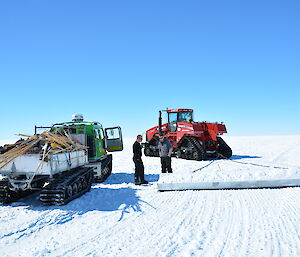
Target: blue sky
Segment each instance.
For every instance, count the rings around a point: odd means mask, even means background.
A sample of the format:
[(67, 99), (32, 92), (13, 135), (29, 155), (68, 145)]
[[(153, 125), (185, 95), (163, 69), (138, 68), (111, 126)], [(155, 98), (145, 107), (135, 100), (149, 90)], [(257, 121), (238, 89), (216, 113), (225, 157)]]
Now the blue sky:
[(300, 1), (255, 1), (159, 1), (41, 0), (0, 1), (0, 56), (1, 118), (0, 139), (7, 139), (18, 133), (33, 133), (33, 125), (48, 125), (56, 122), (69, 121), (72, 113), (82, 113), (86, 119), (100, 121), (105, 127), (117, 125), (122, 126), (125, 138), (143, 132), (157, 123), (158, 110), (166, 108), (195, 108), (195, 120), (224, 121), (228, 129), (228, 135), (271, 135), (300, 134), (299, 104), (300, 86)]

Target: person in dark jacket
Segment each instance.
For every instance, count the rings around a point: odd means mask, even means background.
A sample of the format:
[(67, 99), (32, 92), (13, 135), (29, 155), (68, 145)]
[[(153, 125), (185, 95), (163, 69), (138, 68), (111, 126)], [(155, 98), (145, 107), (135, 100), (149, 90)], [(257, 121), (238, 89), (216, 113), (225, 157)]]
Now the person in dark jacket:
[(160, 136), (159, 139), (158, 150), (159, 148), (159, 155), (161, 159), (162, 174), (163, 173), (167, 173), (165, 172), (172, 173), (171, 162), (171, 157), (173, 149), (173, 147), (171, 143), (168, 139), (163, 136)]
[(144, 179), (144, 167), (142, 159), (142, 148), (140, 143), (142, 142), (142, 135), (138, 135), (136, 140), (134, 144), (133, 145), (133, 159), (135, 166), (135, 172), (134, 177), (135, 185), (147, 184), (149, 182)]

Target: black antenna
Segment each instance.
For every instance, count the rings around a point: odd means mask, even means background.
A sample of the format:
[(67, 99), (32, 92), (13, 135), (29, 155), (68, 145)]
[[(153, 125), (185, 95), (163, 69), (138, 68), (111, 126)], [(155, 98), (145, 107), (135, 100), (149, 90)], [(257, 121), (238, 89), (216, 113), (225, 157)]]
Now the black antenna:
[(158, 127), (159, 131), (159, 134), (161, 137), (162, 133), (162, 111), (159, 111)]

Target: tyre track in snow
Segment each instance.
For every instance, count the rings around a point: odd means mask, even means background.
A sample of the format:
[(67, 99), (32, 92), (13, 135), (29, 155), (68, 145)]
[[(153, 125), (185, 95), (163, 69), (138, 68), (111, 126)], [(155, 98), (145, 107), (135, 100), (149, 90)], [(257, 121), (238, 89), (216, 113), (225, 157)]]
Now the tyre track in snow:
[[(139, 256), (142, 254), (135, 250), (141, 244), (139, 239), (143, 237), (145, 232), (150, 231), (151, 236), (148, 240), (147, 244), (145, 244), (145, 248), (148, 248), (150, 252), (154, 245), (167, 255), (167, 251), (173, 251), (168, 249), (173, 246), (172, 238), (175, 232), (176, 227), (177, 227), (176, 223), (180, 223), (178, 217), (182, 216), (182, 207), (177, 200), (183, 192), (170, 193), (165, 194), (163, 193), (156, 192), (151, 196), (152, 200), (155, 204), (156, 210), (150, 209), (148, 215), (155, 216), (150, 218), (150, 222), (146, 220), (148, 216), (141, 216), (134, 218), (133, 224), (139, 224), (140, 227), (145, 228), (138, 231), (137, 235), (133, 235), (133, 239), (131, 240), (130, 251), (132, 255)], [(128, 226), (132, 225), (132, 221), (128, 224), (126, 223), (122, 224), (122, 228), (125, 232)], [(121, 248), (126, 247), (127, 242), (122, 242)], [(169, 230), (169, 233), (165, 234), (165, 230)], [(160, 196), (164, 196), (161, 199)]]
[[(235, 203), (231, 199), (233, 195), (230, 191), (226, 190), (227, 191), (214, 191), (215, 195), (215, 203), (217, 203), (216, 207), (213, 212), (210, 224), (212, 222), (214, 223), (210, 227), (209, 233), (207, 237), (204, 242), (204, 250), (201, 256), (222, 256), (223, 251), (226, 249), (228, 240), (231, 240), (231, 236), (235, 229), (234, 222), (239, 219), (235, 218), (239, 215), (235, 207)], [(221, 204), (224, 200), (226, 204)]]
[[(210, 216), (208, 211), (203, 203), (207, 201), (207, 194), (202, 194), (198, 193), (194, 200), (186, 203), (188, 205), (194, 204), (191, 209), (193, 209), (200, 204), (201, 208), (197, 210), (199, 211), (191, 213), (186, 219), (182, 219), (180, 224), (176, 230), (176, 234), (179, 239), (177, 243), (178, 250), (180, 250), (180, 245), (183, 249), (183, 255), (189, 255), (192, 248), (192, 252), (196, 249), (202, 249), (202, 241), (205, 235), (204, 231), (199, 230), (204, 226), (203, 224), (204, 216)], [(195, 239), (191, 240), (191, 237), (195, 236), (189, 230), (190, 228), (196, 226), (199, 228), (199, 229)], [(201, 198), (201, 202), (199, 201)]]
[[(212, 231), (216, 231), (221, 221), (216, 223), (215, 216), (219, 208), (219, 204), (217, 204), (215, 192), (211, 192), (203, 191), (199, 196), (204, 195), (202, 196), (206, 197), (203, 203), (203, 208), (204, 212), (201, 213), (199, 217), (197, 217), (196, 222), (200, 219), (201, 223), (191, 224), (191, 227), (202, 229), (199, 232), (192, 234), (192, 238), (194, 237), (187, 245), (185, 251), (185, 256), (197, 255), (203, 253), (203, 250), (207, 252), (207, 242), (211, 242), (213, 234)], [(194, 241), (198, 242), (198, 244), (195, 244)]]
[[(173, 239), (177, 240), (173, 244), (171, 249), (166, 250), (167, 254), (166, 256), (176, 256), (177, 251), (182, 251), (183, 256), (189, 255), (193, 251), (202, 250), (201, 243), (201, 239), (197, 240), (201, 235), (204, 236), (201, 229), (203, 225), (202, 223), (204, 215), (209, 215), (207, 210), (204, 209), (205, 205), (203, 203), (207, 201), (207, 195), (199, 192), (188, 192), (188, 191), (183, 194), (189, 194), (185, 197), (188, 199), (182, 207), (181, 206), (182, 210), (186, 210), (189, 208), (193, 212), (188, 212), (178, 220), (176, 228)], [(195, 228), (196, 226), (199, 230), (196, 236), (191, 233), (191, 228)], [(202, 206), (198, 209), (197, 206)]]
[(51, 214), (51, 211), (47, 211), (45, 212), (29, 223), (29, 225), (26, 224), (26, 226), (24, 228), (22, 224), (20, 227), (22, 227), (14, 231), (0, 236), (0, 240), (7, 239), (8, 239), (13, 236), (13, 240), (15, 240), (19, 239), (24, 236), (28, 235), (39, 230), (43, 228), (44, 226), (49, 225), (49, 222), (46, 222), (45, 219), (50, 212)]
[[(243, 231), (241, 227), (242, 227), (241, 224), (245, 223), (244, 217), (245, 216), (241, 215), (242, 211), (241, 209), (242, 205), (240, 205), (240, 195), (236, 195), (235, 192), (231, 192), (236, 198), (235, 200), (231, 199), (230, 204), (228, 207), (227, 212), (227, 217), (228, 223), (226, 222), (223, 229), (224, 239), (220, 242), (222, 242), (220, 249), (218, 249), (215, 256), (224, 256), (225, 252), (228, 255), (234, 256), (236, 254), (235, 250), (236, 250), (236, 244), (233, 249), (229, 242), (231, 240), (237, 243), (234, 243), (238, 244), (242, 242), (242, 240), (238, 238), (242, 236), (239, 233), (239, 231)], [(218, 234), (220, 235), (222, 231), (219, 231)], [(238, 223), (241, 219), (242, 223)], [(223, 209), (224, 213), (227, 210)], [(226, 196), (226, 194), (228, 192), (224, 192)], [(244, 233), (246, 232), (241, 232)]]
[[(195, 191), (160, 193), (153, 194), (149, 200), (151, 204), (155, 203), (158, 216), (156, 222), (146, 224), (144, 219), (156, 211), (144, 204), (145, 210), (141, 214), (130, 213), (118, 224), (101, 232), (101, 233), (60, 254), (72, 257), (80, 249), (82, 253), (99, 255), (99, 242), (105, 240), (108, 245), (100, 250), (107, 256), (114, 256), (109, 245), (118, 240), (119, 234), (128, 233), (128, 229), (133, 223), (137, 224), (137, 230), (131, 231), (133, 238), (128, 241), (122, 241), (117, 244), (120, 249), (129, 248), (132, 256), (140, 256), (140, 250), (134, 250), (140, 243), (138, 239), (143, 237), (143, 233), (151, 233), (150, 239), (146, 244), (155, 245), (160, 251), (146, 256), (211, 256), (232, 256), (236, 255), (263, 256), (268, 253), (272, 256), (283, 256), (283, 246), (280, 242), (288, 232), (295, 225), (296, 215), (289, 220), (276, 217), (276, 210), (272, 209), (277, 201), (272, 200), (273, 190), (235, 190), (230, 191)], [(291, 208), (284, 204), (282, 208), (286, 210)], [(194, 211), (181, 213), (188, 208)], [(160, 199), (160, 194), (164, 194), (164, 199)], [(228, 199), (225, 205), (221, 202)], [(260, 255), (258, 248), (263, 249)], [(288, 194), (292, 199), (294, 194)], [(147, 245), (145, 245), (145, 252), (147, 252)], [(293, 214), (297, 215), (296, 209)]]
[(258, 194), (254, 192), (249, 192), (251, 193), (251, 197), (253, 200), (256, 207), (256, 213), (253, 213), (253, 219), (255, 220), (255, 224), (253, 224), (253, 231), (251, 235), (250, 241), (251, 243), (249, 251), (251, 256), (259, 249), (263, 253), (268, 256), (272, 256), (272, 249), (274, 249), (275, 242), (274, 241), (271, 230), (269, 228), (269, 223), (266, 219), (262, 219), (262, 217), (266, 217), (266, 212), (265, 207), (262, 203), (262, 199), (258, 196)]
[[(296, 212), (288, 219), (283, 219), (274, 208), (276, 201), (274, 195), (277, 191), (271, 190), (235, 190), (234, 193), (237, 197), (234, 199), (232, 204), (227, 203), (225, 209), (215, 212), (215, 218), (211, 219), (217, 221), (215, 225), (209, 231), (211, 234), (207, 236), (204, 245), (209, 245), (208, 249), (205, 249), (203, 256), (233, 256), (237, 255), (242, 256), (248, 255), (253, 256), (264, 256), (265, 254), (257, 255), (257, 249), (261, 244), (259, 235), (262, 233), (259, 227), (263, 227), (263, 235), (266, 239), (269, 249), (268, 253), (274, 256), (291, 256), (286, 254), (297, 254), (295, 249), (288, 252), (285, 250), (286, 246), (282, 244), (283, 240), (290, 231), (295, 231), (291, 234), (297, 235), (297, 218), (300, 215)], [(283, 209), (289, 211), (289, 202), (284, 200)], [(283, 195), (283, 199), (290, 194), (281, 190), (278, 194)], [(259, 240), (253, 246), (253, 242), (258, 235)], [(218, 222), (217, 219), (230, 222)], [(220, 247), (217, 242), (224, 242)], [(251, 247), (255, 248), (251, 252)], [(255, 211), (258, 207), (259, 212)], [(223, 212), (223, 216), (219, 215)], [(226, 191), (221, 192), (226, 194)], [(266, 203), (266, 197), (268, 200)]]
[[(290, 190), (290, 194), (286, 197), (286, 204), (288, 208), (286, 208), (287, 213), (288, 212), (292, 212), (294, 215), (292, 216), (296, 217), (299, 216), (300, 210), (300, 205), (299, 201), (295, 200), (299, 198), (300, 190), (300, 188), (295, 188), (294, 190)], [(296, 234), (300, 235), (300, 231), (296, 228), (298, 227), (293, 227), (297, 233)], [(299, 222), (299, 218), (298, 219), (295, 218), (295, 220), (293, 220), (295, 224), (298, 222)], [(292, 220), (293, 217), (291, 216), (288, 217)], [(291, 203), (295, 202), (294, 203), (294, 204)]]
[[(187, 191), (185, 192), (177, 192), (177, 199), (176, 197), (178, 208), (175, 204), (174, 207), (177, 211), (173, 214), (175, 222), (167, 223), (168, 232), (161, 230), (157, 225), (157, 229), (161, 231), (157, 236), (158, 240), (154, 241), (160, 242), (163, 237), (168, 237), (172, 243), (166, 246), (162, 244), (162, 249), (161, 256), (178, 256), (178, 251), (184, 256), (189, 256), (203, 251), (203, 241), (206, 235), (205, 232), (210, 225), (216, 223), (212, 223), (214, 210), (217, 206), (213, 204), (208, 207), (204, 204), (208, 202), (213, 203), (215, 198), (213, 194), (208, 194), (204, 192), (196, 191)], [(185, 211), (183, 216), (183, 210)]]
[[(210, 224), (214, 206), (212, 204), (213, 208), (206, 208), (205, 202), (213, 202), (213, 196), (205, 194), (199, 191), (187, 191), (185, 192), (172, 192), (171, 194), (176, 195), (175, 201), (171, 207), (173, 211), (171, 219), (163, 215), (159, 224), (154, 224), (155, 230), (159, 231), (155, 235), (154, 239), (151, 244), (156, 244), (161, 250), (160, 254), (154, 255), (152, 256), (177, 256), (177, 252), (182, 250), (187, 255), (194, 252), (203, 250), (201, 244), (202, 238), (198, 240), (199, 234), (202, 235), (204, 226), (202, 221), (208, 221)], [(166, 226), (164, 230), (158, 225), (162, 223)], [(182, 248), (182, 244), (184, 244), (186, 250), (180, 249)], [(193, 229), (196, 229), (196, 236), (195, 234)], [(167, 241), (163, 239), (167, 237)]]
[[(270, 210), (269, 204), (266, 199), (269, 192), (263, 189), (259, 190), (250, 190), (249, 194), (253, 201), (254, 205), (259, 212), (252, 212), (253, 217), (252, 224), (250, 224), (253, 228), (249, 242), (251, 242), (249, 249), (250, 257), (255, 255), (262, 256), (264, 255), (269, 256), (274, 256), (274, 249), (281, 249), (278, 246), (278, 238), (275, 232), (274, 235), (274, 220), (273, 222), (274, 217), (270, 214)], [(262, 255), (258, 254), (258, 249), (260, 250)]]
[[(169, 246), (167, 248), (163, 245), (168, 244), (168, 240), (173, 240), (166, 235), (166, 231), (162, 230), (162, 226), (168, 228), (169, 235), (176, 235), (176, 229), (182, 225), (190, 216), (190, 213), (188, 213), (182, 218), (182, 208), (181, 204), (178, 200), (178, 195), (185, 195), (181, 192), (171, 193), (156, 193), (152, 196), (155, 203), (155, 208), (160, 210), (159, 215), (162, 219), (157, 218), (156, 222), (149, 224), (143, 224), (143, 214), (133, 216), (123, 220), (117, 227), (113, 227), (110, 231), (109, 235), (114, 234), (114, 230), (118, 234), (123, 233), (119, 231), (125, 230), (125, 234), (130, 226), (132, 226), (132, 219), (134, 219), (136, 224), (141, 228), (141, 232), (146, 231), (152, 231), (151, 241), (147, 243), (150, 245), (161, 245), (161, 251), (165, 252), (166, 256), (173, 251), (173, 247)], [(114, 237), (105, 236), (105, 230), (104, 233), (96, 236), (87, 240), (83, 243), (72, 249), (63, 253), (65, 255), (70, 256), (83, 246), (86, 249), (93, 249), (92, 245), (97, 245), (99, 241), (106, 240), (111, 241), (115, 241)], [(143, 237), (143, 233), (138, 233), (140, 234), (136, 240), (132, 240), (133, 245), (132, 248), (133, 248), (131, 253), (134, 254), (134, 244), (140, 244), (138, 238)], [(168, 197), (160, 200), (160, 194), (164, 195), (168, 194)], [(101, 250), (104, 251), (109, 250), (109, 246)], [(150, 212), (157, 212), (150, 208)], [(126, 245), (130, 242), (125, 242)], [(179, 197), (181, 200), (183, 198)], [(178, 216), (180, 218), (178, 221)], [(185, 203), (188, 204), (188, 201)], [(122, 244), (120, 247), (122, 248)], [(168, 249), (171, 247), (172, 249)]]
[[(272, 222), (273, 232), (273, 237), (275, 238), (276, 242), (276, 246), (274, 255), (280, 256), (284, 256), (283, 251), (284, 248), (282, 244), (284, 238), (283, 234), (288, 234), (287, 232), (289, 224), (288, 220), (285, 221), (285, 225), (283, 226), (282, 227), (281, 214), (282, 210), (281, 209), (285, 207), (283, 206), (278, 206), (278, 202), (279, 203), (284, 199), (279, 198), (279, 199), (275, 201), (273, 197), (268, 197), (268, 202), (267, 200), (269, 217)], [(272, 191), (276, 194), (278, 192), (274, 191)], [(277, 206), (276, 207), (276, 208), (273, 207)], [(273, 210), (277, 209), (276, 210), (276, 211)]]
[(76, 215), (77, 214), (71, 213), (57, 213), (53, 214), (51, 210), (44, 212), (40, 215), (37, 217), (27, 225), (25, 227), (22, 225), (18, 229), (14, 231), (0, 236), (0, 240), (5, 243), (5, 241), (13, 241), (15, 242), (20, 239), (26, 237), (33, 235), (35, 233), (37, 233), (45, 228), (49, 229), (52, 225), (63, 224), (73, 219)]
[[(70, 241), (63, 243), (64, 250), (53, 250), (49, 256), (75, 256), (79, 252), (83, 255), (98, 255), (102, 253), (106, 256), (115, 256), (116, 251), (112, 251), (111, 246), (115, 248), (126, 249), (128, 256), (139, 256), (144, 253), (148, 256), (211, 256), (249, 256), (293, 256), (297, 256), (299, 250), (292, 242), (284, 244), (280, 243), (292, 231), (291, 235), (298, 234), (297, 219), (299, 222), (299, 204), (295, 199), (299, 198), (299, 190), (287, 189), (237, 190), (168, 192), (160, 193), (153, 188), (148, 187), (140, 190), (142, 197), (148, 204), (141, 202), (142, 212), (131, 211), (125, 214), (122, 220), (104, 228), (91, 235), (83, 234), (80, 242)], [(53, 225), (63, 220), (64, 213), (53, 213), (53, 209), (42, 214), (25, 230), (15, 231), (17, 236), (25, 234), (21, 237), (37, 235), (48, 225)], [(147, 234), (148, 239), (144, 246), (145, 251), (141, 252), (139, 247), (141, 238)], [(131, 238), (124, 241), (123, 234), (128, 234)], [(288, 217), (283, 217), (280, 213), (288, 213)], [(130, 231), (134, 223), (137, 227)], [(153, 244), (158, 250), (153, 250)], [(282, 249), (288, 245), (288, 250)], [(99, 245), (99, 242), (107, 243)], [(36, 253), (41, 255), (42, 251)], [(154, 206), (154, 210), (150, 205)]]
[[(33, 206), (40, 206), (38, 207), (31, 207), (34, 209), (29, 211), (27, 215), (31, 218), (29, 213), (41, 210), (43, 211), (36, 217), (28, 222), (28, 220), (25, 220), (25, 227), (23, 224), (19, 225), (15, 231), (1, 235), (0, 237), (1, 243), (6, 244), (17, 242), (24, 241), (26, 248), (31, 245), (26, 242), (32, 240), (32, 237), (35, 237), (40, 234), (46, 235), (44, 234), (51, 229), (60, 231), (58, 230), (62, 229), (56, 225), (66, 225), (70, 221), (77, 217), (80, 217), (81, 215), (80, 211), (71, 211), (64, 207), (57, 207), (49, 206), (50, 210), (44, 211), (45, 207), (41, 207), (40, 202), (36, 201), (33, 204)], [(9, 245), (4, 251), (11, 252)], [(72, 222), (69, 226), (74, 226)], [(26, 256), (21, 254), (20, 254), (20, 256)], [(13, 206), (9, 208), (14, 208)]]
[[(280, 255), (277, 256), (288, 256), (292, 254), (296, 254), (296, 250), (292, 249), (290, 242), (297, 239), (290, 236), (292, 230), (297, 236), (297, 230), (295, 229), (297, 222), (295, 223), (294, 219), (291, 214), (287, 216), (286, 213), (294, 213), (289, 211), (294, 208), (294, 204), (297, 204), (294, 199), (293, 203), (287, 199), (291, 194), (292, 190), (286, 190), (278, 191), (274, 190), (273, 193), (278, 196), (276, 197), (269, 197), (269, 209), (272, 217), (276, 217), (278, 220), (273, 219), (273, 224), (275, 228), (275, 232), (277, 237)], [(299, 217), (299, 213), (300, 209), (298, 207), (298, 212), (294, 212), (295, 216), (293, 217)], [(298, 218), (298, 225), (300, 221)], [(298, 244), (299, 242), (299, 238), (298, 236)], [(275, 201), (276, 198), (279, 199)], [(276, 208), (273, 207), (276, 206)]]
[[(94, 248), (94, 246), (100, 244), (97, 242), (106, 240), (109, 241), (115, 241), (112, 236), (114, 233), (119, 234), (123, 230), (128, 233), (128, 229), (134, 224), (138, 224), (139, 228), (140, 227), (144, 226), (137, 222), (132, 221), (137, 220), (143, 215), (143, 211), (138, 213), (131, 211), (125, 215), (121, 221), (115, 223), (112, 227), (108, 227), (100, 231), (102, 232), (91, 235), (85, 235), (85, 239), (78, 244), (73, 245), (72, 247), (68, 247), (66, 244), (63, 248), (68, 250), (61, 251), (61, 250), (56, 251), (54, 255), (60, 255), (73, 256), (78, 249), (86, 249), (86, 251), (92, 253)], [(161, 199), (163, 200), (157, 199), (158, 200), (153, 202), (155, 202), (154, 206), (157, 210), (160, 206), (164, 206), (165, 213), (169, 212), (168, 211), (168, 205), (172, 205), (172, 199), (175, 195), (170, 194), (171, 197), (166, 202), (166, 199)], [(153, 208), (148, 206), (147, 204), (143, 202), (140, 204), (153, 211)], [(155, 184), (152, 189), (145, 188), (151, 191), (155, 190)], [(136, 188), (134, 185), (132, 188)], [(105, 247), (108, 249), (109, 251), (109, 247)]]
[[(267, 242), (271, 242), (271, 244), (267, 245), (268, 252), (266, 254), (270, 256), (275, 256), (275, 252), (276, 254), (280, 248), (279, 243), (278, 236), (275, 230), (276, 226), (274, 222), (274, 218), (276, 218), (272, 215), (270, 215), (269, 202), (268, 196), (267, 194), (263, 194), (265, 196), (263, 197), (262, 197), (262, 193), (267, 193), (266, 192), (265, 190), (259, 190), (253, 193), (256, 200), (257, 204), (261, 206), (263, 211), (264, 218), (262, 221), (264, 226), (264, 230), (263, 230), (265, 237), (267, 240)], [(259, 220), (263, 217), (256, 217), (257, 219), (255, 220)], [(273, 207), (270, 208), (274, 208), (274, 205)]]
[[(248, 249), (245, 255), (254, 256), (294, 256), (292, 255), (285, 255), (283, 252), (286, 248), (282, 243), (286, 237), (291, 233), (289, 232), (294, 230), (298, 223), (292, 220), (300, 215), (298, 214), (291, 219), (287, 219), (283, 220), (281, 214), (276, 207), (276, 201), (272, 199), (277, 199), (281, 202), (283, 202), (282, 209), (287, 209), (286, 201), (281, 201), (280, 197), (274, 197), (274, 194), (281, 194), (283, 199), (290, 194), (283, 189), (277, 192), (272, 189), (267, 190), (263, 189), (261, 190), (250, 190), (249, 197), (253, 202), (252, 209), (257, 211), (252, 211), (252, 215), (251, 223), (249, 224), (251, 233), (248, 241)], [(294, 243), (294, 240), (290, 241)]]
[[(243, 220), (239, 221), (243, 223), (243, 230), (239, 232), (243, 235), (241, 241), (244, 246), (240, 251), (241, 252), (241, 256), (245, 255), (246, 257), (249, 252), (251, 234), (255, 232), (254, 231), (253, 225), (253, 221), (255, 214), (253, 210), (255, 204), (252, 198), (251, 194), (251, 190), (245, 190), (243, 194), (243, 197), (240, 197), (241, 206), (243, 214)], [(236, 250), (239, 251), (239, 249)]]
[[(279, 256), (289, 256), (290, 252), (286, 252), (287, 247), (286, 246), (287, 242), (285, 238), (290, 237), (290, 232), (294, 230), (293, 228), (295, 225), (290, 218), (292, 215), (286, 216), (285, 214), (287, 210), (289, 212), (291, 204), (290, 202), (286, 200), (286, 196), (289, 196), (290, 192), (289, 190), (283, 190), (279, 191), (275, 190), (270, 192), (277, 196), (272, 198), (270, 193), (268, 196), (267, 202), (268, 208), (269, 218), (272, 222), (272, 227), (274, 228), (272, 231), (277, 241), (276, 247), (274, 251)], [(290, 242), (294, 238), (290, 238)], [(282, 218), (285, 217), (285, 219)]]

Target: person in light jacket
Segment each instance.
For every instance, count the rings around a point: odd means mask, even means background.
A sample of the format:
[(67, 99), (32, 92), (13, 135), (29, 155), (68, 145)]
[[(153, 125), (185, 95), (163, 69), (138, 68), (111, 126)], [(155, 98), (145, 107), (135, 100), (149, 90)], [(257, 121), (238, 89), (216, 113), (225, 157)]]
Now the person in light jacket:
[(161, 163), (162, 173), (167, 173), (165, 172), (172, 173), (171, 162), (171, 157), (173, 149), (173, 147), (171, 143), (168, 139), (163, 136), (160, 136), (159, 138), (159, 142), (158, 146), (159, 150), (159, 155), (161, 159)]

